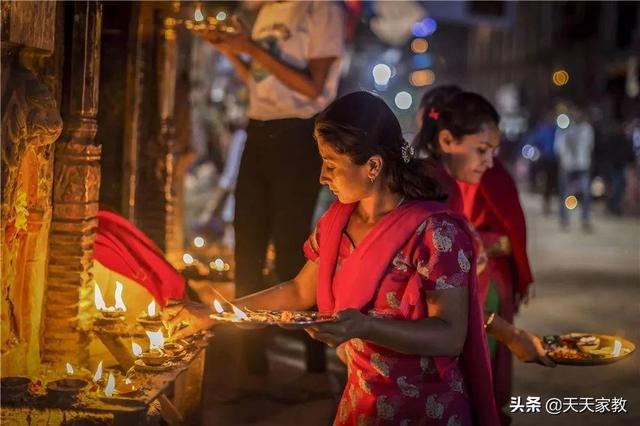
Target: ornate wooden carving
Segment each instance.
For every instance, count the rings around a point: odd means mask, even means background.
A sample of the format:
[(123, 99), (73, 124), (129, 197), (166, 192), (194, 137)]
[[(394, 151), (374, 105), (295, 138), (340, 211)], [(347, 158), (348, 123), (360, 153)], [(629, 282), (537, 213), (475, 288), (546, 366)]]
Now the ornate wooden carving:
[(67, 17), (71, 17), (71, 37), (67, 45), (67, 66), (64, 71), (69, 80), (63, 89), (64, 104), (64, 125), (63, 134), (56, 146), (54, 174), (53, 211), (50, 239), (49, 275), (47, 284), (43, 344), (43, 359), (52, 362), (70, 361), (83, 364), (88, 356), (88, 339), (86, 327), (92, 307), (92, 293), (90, 268), (92, 264), (92, 249), (97, 221), (100, 175), (99, 163), (101, 148), (94, 140), (97, 128), (98, 83), (102, 5), (96, 1), (69, 3)]
[(2, 69), (10, 75), (3, 83), (2, 134), (2, 298), (1, 302), (2, 322), (2, 334), (3, 374), (11, 372), (26, 374), (33, 372), (39, 365), (39, 336), (46, 265), (47, 242), (51, 212), (51, 144), (59, 137), (62, 127), (62, 122), (56, 101), (48, 87), (31, 71), (26, 69), (15, 53), (4, 58), (10, 61), (9, 67)]

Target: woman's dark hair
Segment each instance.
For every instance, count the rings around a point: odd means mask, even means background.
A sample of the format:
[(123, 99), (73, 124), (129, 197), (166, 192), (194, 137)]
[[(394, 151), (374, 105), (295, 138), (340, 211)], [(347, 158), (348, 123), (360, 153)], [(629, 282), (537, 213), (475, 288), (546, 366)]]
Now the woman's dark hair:
[(390, 190), (401, 194), (409, 199), (434, 200), (444, 199), (437, 182), (426, 174), (427, 168), (424, 161), (412, 157), (408, 163), (403, 161), (402, 148), (405, 142), (399, 122), (391, 110), (382, 99), (370, 93), (361, 91), (343, 96), (332, 103), (315, 119), (315, 134), (331, 146), (337, 153), (348, 155), (355, 164), (362, 165), (372, 156), (380, 154), (384, 163), (382, 173), (387, 179)]
[(439, 158), (438, 143), (438, 136), (441, 130), (449, 130), (455, 138), (459, 139), (466, 135), (474, 134), (482, 131), (483, 126), (489, 123), (499, 125), (500, 116), (490, 102), (477, 93), (462, 91), (458, 86), (441, 86), (426, 92), (421, 101), (422, 117), (422, 125), (416, 137), (416, 145), (419, 151), (425, 151), (429, 157)]

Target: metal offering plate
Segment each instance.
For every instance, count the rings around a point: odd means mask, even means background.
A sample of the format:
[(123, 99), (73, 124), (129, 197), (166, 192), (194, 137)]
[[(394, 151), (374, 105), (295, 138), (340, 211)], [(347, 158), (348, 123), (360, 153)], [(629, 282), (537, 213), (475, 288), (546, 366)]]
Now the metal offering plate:
[(240, 318), (234, 314), (225, 312), (221, 313), (211, 314), (210, 318), (223, 322), (232, 323), (240, 327), (245, 326), (258, 326), (277, 325), (289, 329), (301, 329), (316, 324), (331, 322), (335, 321), (335, 317), (330, 314), (321, 313), (313, 311), (293, 311), (285, 310), (281, 311), (269, 310), (245, 310), (246, 318)]
[(587, 366), (608, 364), (617, 362), (631, 355), (635, 350), (635, 345), (628, 340), (620, 337), (608, 335), (583, 333), (570, 333), (562, 335), (547, 335), (542, 338), (544, 346), (547, 351), (547, 355), (556, 363), (566, 365)]

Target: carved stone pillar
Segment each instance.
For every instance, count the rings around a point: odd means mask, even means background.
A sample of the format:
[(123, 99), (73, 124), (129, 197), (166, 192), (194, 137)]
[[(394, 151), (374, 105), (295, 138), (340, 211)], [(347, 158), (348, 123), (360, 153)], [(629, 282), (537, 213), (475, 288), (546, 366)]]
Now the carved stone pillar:
[(100, 173), (99, 163), (101, 147), (95, 143), (98, 94), (101, 22), (102, 4), (96, 1), (67, 3), (67, 25), (71, 26), (71, 39), (67, 41), (67, 61), (64, 72), (68, 78), (63, 88), (64, 124), (63, 134), (56, 146), (54, 171), (53, 212), (50, 239), (49, 273), (46, 296), (43, 346), (43, 360), (51, 362), (71, 361), (82, 364), (87, 360), (88, 337), (86, 327), (92, 303), (92, 293), (90, 268), (92, 264), (92, 245), (95, 239), (99, 195)]

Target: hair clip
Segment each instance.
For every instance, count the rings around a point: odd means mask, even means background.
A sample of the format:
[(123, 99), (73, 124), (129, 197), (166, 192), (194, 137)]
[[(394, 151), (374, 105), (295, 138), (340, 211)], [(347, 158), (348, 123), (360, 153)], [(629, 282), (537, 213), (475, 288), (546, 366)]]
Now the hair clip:
[(415, 153), (415, 148), (406, 141), (403, 141), (402, 147), (401, 150), (403, 161), (408, 164), (413, 157)]
[(428, 114), (429, 118), (435, 121), (436, 121), (439, 119), (439, 115), (440, 115), (439, 111), (432, 107), (429, 112)]

